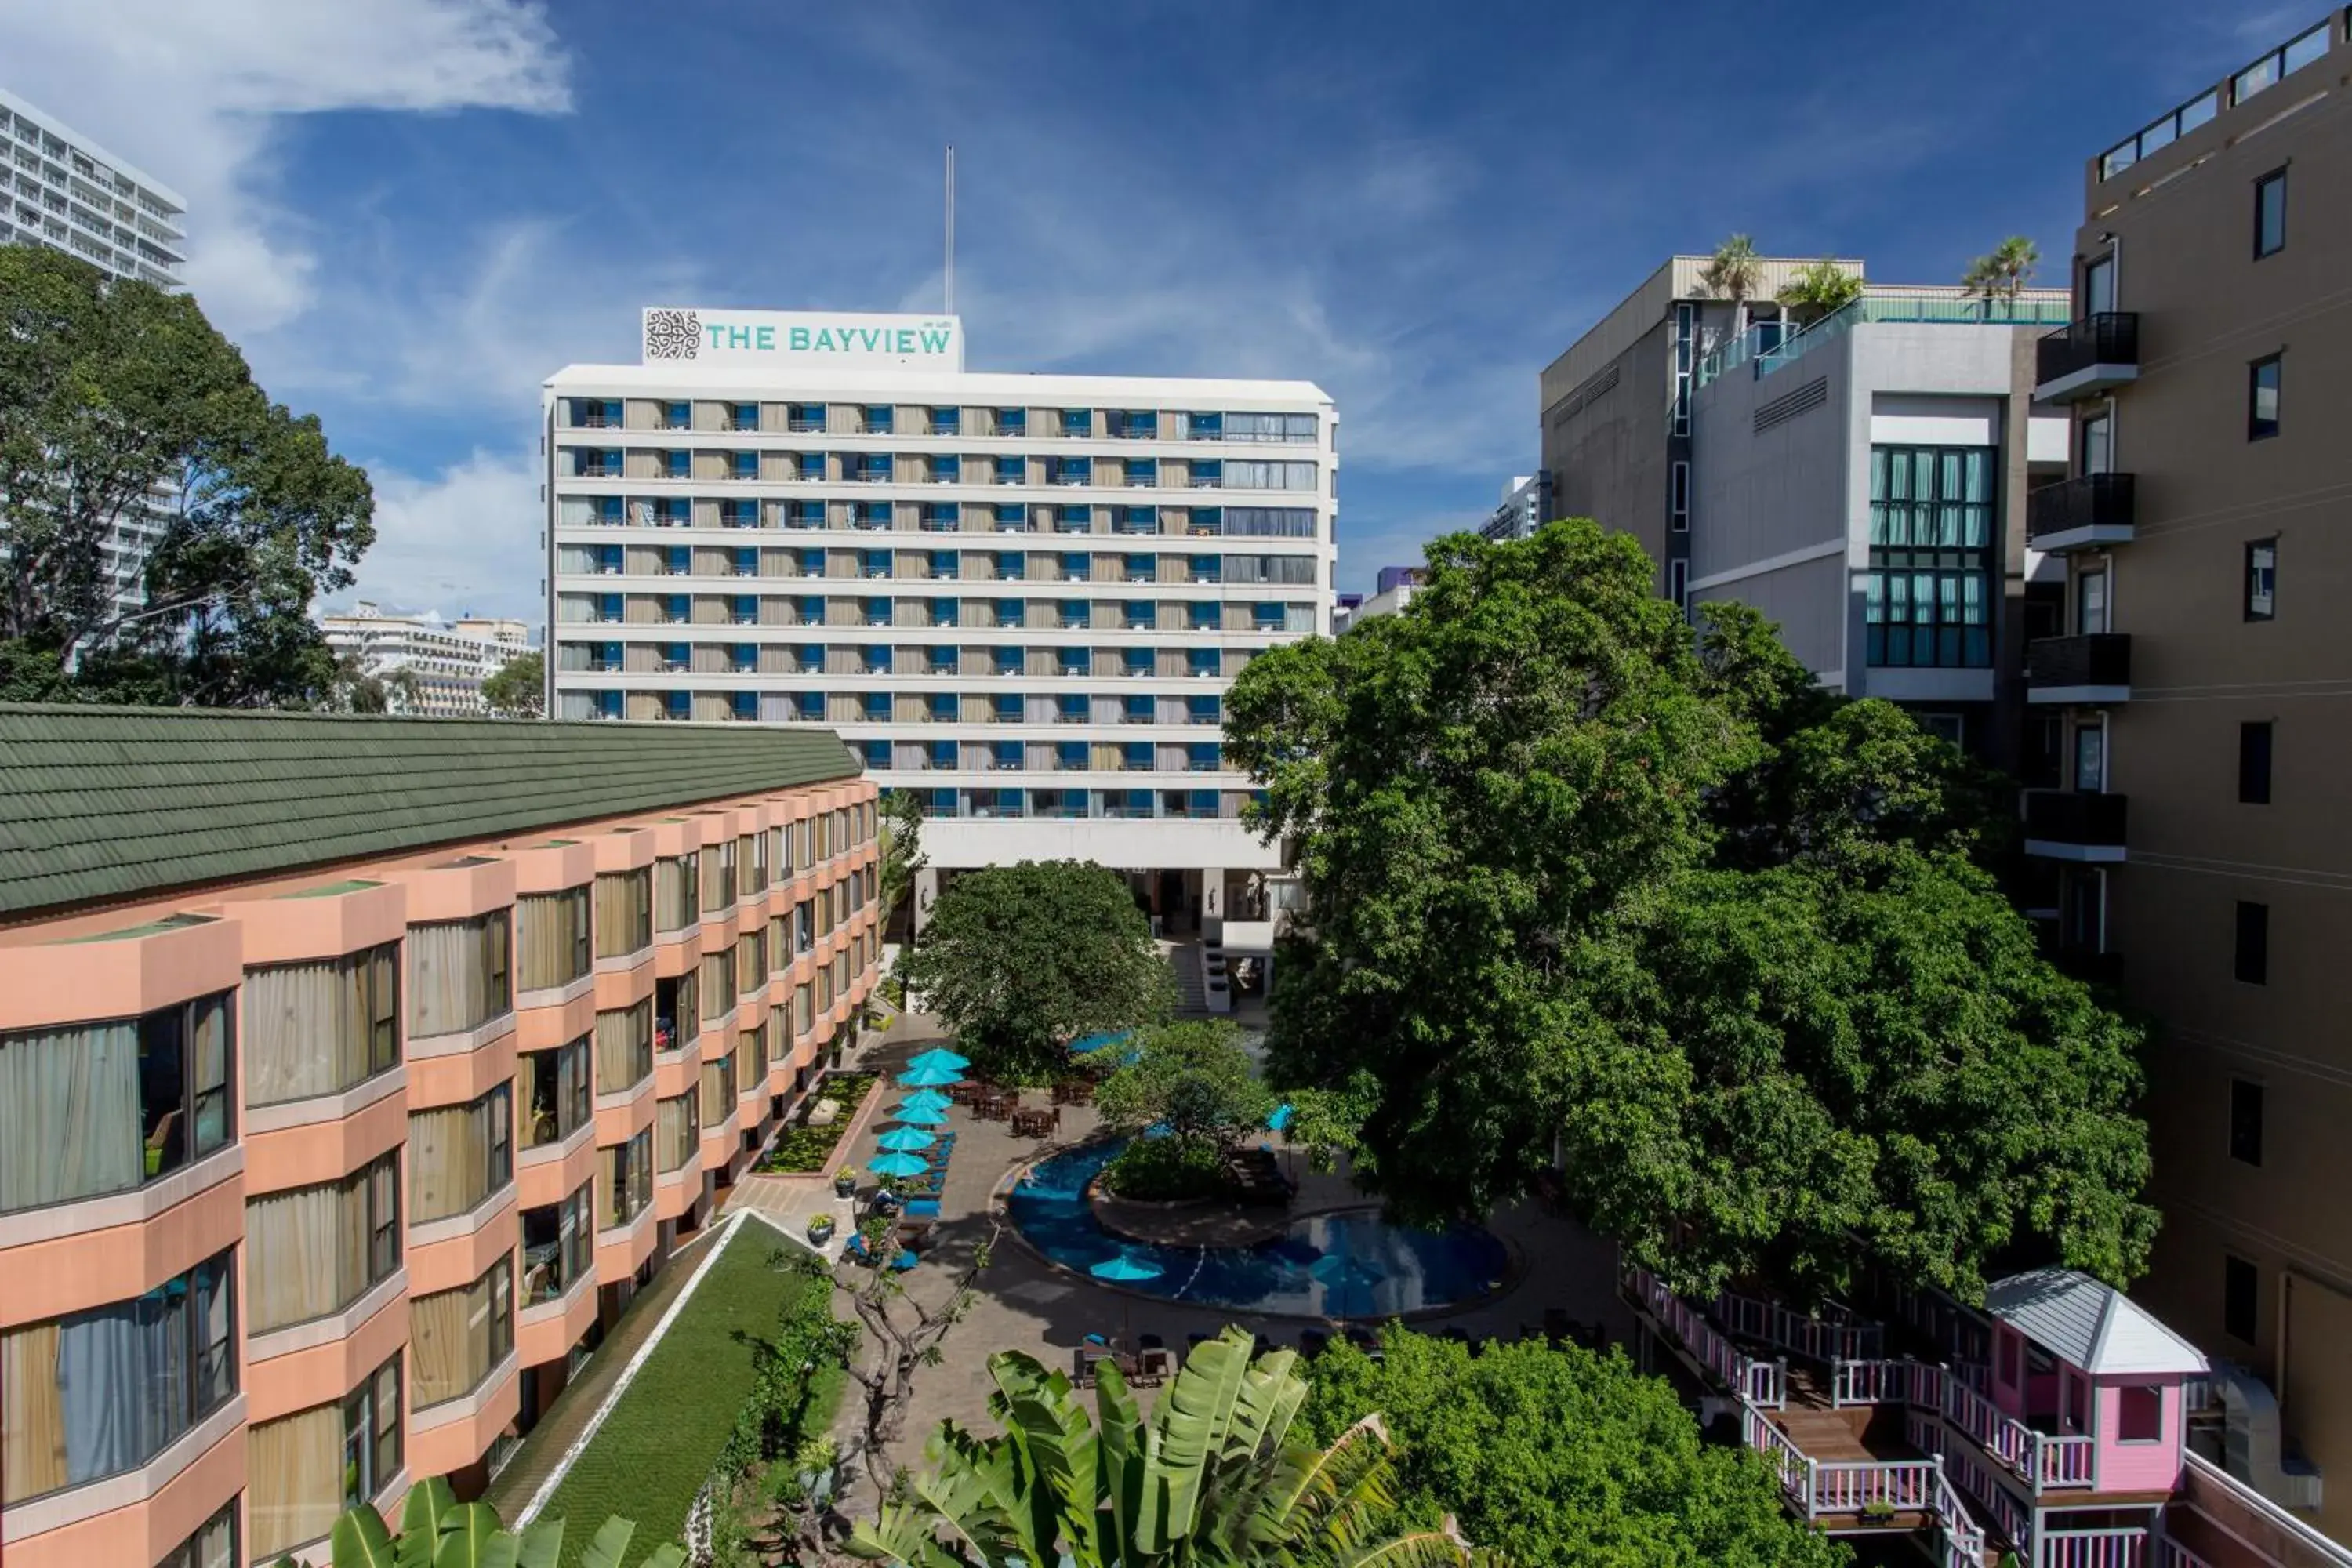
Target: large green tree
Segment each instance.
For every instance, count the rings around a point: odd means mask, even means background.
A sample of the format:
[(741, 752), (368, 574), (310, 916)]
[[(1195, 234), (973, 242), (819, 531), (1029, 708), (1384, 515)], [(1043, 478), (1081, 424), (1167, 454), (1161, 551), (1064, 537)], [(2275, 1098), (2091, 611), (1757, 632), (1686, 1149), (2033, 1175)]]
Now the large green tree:
[(1350, 1150), (1358, 1174), (1407, 1217), (1440, 1219), (1517, 1198), (1556, 1160), (1578, 1212), (1678, 1287), (1699, 1292), (1752, 1275), (1813, 1297), (1842, 1292), (1863, 1268), (1970, 1295), (2004, 1261), (2056, 1258), (2123, 1282), (2143, 1265), (2152, 1232), (2133, 1031), (2036, 955), (2031, 931), (1971, 858), (1999, 849), (2005, 810), (1984, 773), (1888, 705), (1823, 694), (1750, 612), (1727, 612), (1702, 642), (1650, 588), (1651, 566), (1633, 541), (1571, 521), (1508, 544), (1455, 535), (1430, 546), (1430, 580), (1412, 608), (1334, 641), (1297, 644), (1255, 659), (1230, 695), (1228, 746), (1266, 787), (1260, 825), (1294, 841), (1309, 891), (1308, 935), (1287, 951), (1272, 1003), (1271, 1079), (1306, 1090), (1313, 1127)]
[(482, 694), (486, 708), (495, 717), (537, 719), (544, 716), (545, 666), (542, 653), (535, 648), (510, 658), (483, 681)]
[(1189, 1196), (1224, 1189), (1223, 1156), (1233, 1142), (1264, 1127), (1276, 1104), (1240, 1038), (1239, 1028), (1225, 1019), (1177, 1021), (1141, 1032), (1130, 1055), (1102, 1081), (1095, 1099), (1103, 1125), (1132, 1139), (1105, 1173), (1112, 1188), (1122, 1195), (1150, 1199)]
[(1377, 1413), (1396, 1442), (1396, 1523), (1410, 1526), (1454, 1516), (1463, 1532), (1520, 1568), (1831, 1568), (1846, 1558), (1843, 1549), (1784, 1513), (1779, 1485), (1767, 1468), (1744, 1450), (1703, 1443), (1696, 1422), (1664, 1380), (1639, 1375), (1623, 1358), (1528, 1341), (1470, 1347), (1392, 1326), (1382, 1334), (1380, 1360), (1339, 1343), (1314, 1362), (1303, 1423), (1311, 1442), (1328, 1441)]
[(1005, 1083), (1045, 1083), (1066, 1068), (1068, 1041), (1091, 1032), (1139, 1026), (1162, 1020), (1173, 1006), (1173, 983), (1142, 912), (1120, 876), (1092, 862), (1024, 862), (958, 874), (937, 895), (919, 942), (902, 963), (908, 985), (926, 1009), (951, 1026), (979, 1071)]
[[(193, 298), (107, 277), (87, 263), (41, 247), (0, 246), (0, 679), (22, 693), (210, 705), (328, 706), (346, 685), (309, 611), (315, 595), (349, 585), (353, 563), (373, 541), (373, 495), (364, 472), (331, 453), (317, 419), (269, 402), (236, 350), (208, 323)], [(149, 610), (131, 618), (115, 613), (100, 547), (120, 529), (146, 520), (161, 528), (141, 574)]]
[(1115, 1367), (1103, 1370), (1097, 1387), (1098, 1426), (1074, 1396), (1068, 1379), (1017, 1351), (990, 1357), (990, 1413), (1003, 1431), (985, 1437), (944, 1422), (933, 1444), (933, 1465), (847, 1543), (854, 1556), (913, 1568), (987, 1568), (1016, 1561), (1085, 1568), (1434, 1568), (1482, 1561), (1452, 1527), (1436, 1519), (1384, 1530), (1391, 1441), (1377, 1415), (1367, 1413), (1311, 1447), (1292, 1435), (1309, 1393), (1294, 1352), (1280, 1349), (1252, 1360), (1252, 1336), (1234, 1327), (1196, 1347), (1147, 1417)]

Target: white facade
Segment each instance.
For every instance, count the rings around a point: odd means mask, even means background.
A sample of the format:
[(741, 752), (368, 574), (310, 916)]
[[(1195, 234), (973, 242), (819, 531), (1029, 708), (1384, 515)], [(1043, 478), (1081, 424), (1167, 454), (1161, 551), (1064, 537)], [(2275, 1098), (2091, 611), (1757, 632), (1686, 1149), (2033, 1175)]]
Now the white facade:
[(858, 751), (885, 789), (919, 791), (929, 812), (925, 852), (943, 870), (1065, 856), (1134, 871), (1181, 872), (1204, 920), (1223, 915), (1224, 872), (1272, 868), (1279, 858), (1238, 821), (1250, 784), (1222, 763), (1223, 694), (1257, 651), (1332, 628), (1337, 413), (1310, 383), (1033, 375), (961, 371), (962, 329), (951, 319), (649, 310), (646, 363), (569, 366), (545, 384), (551, 681), (555, 716), (826, 723)]
[(362, 672), (380, 679), (404, 673), (410, 679), (394, 683), (389, 693), (392, 712), (436, 717), (480, 715), (488, 710), (482, 694), (483, 683), (513, 658), (530, 650), (530, 628), (520, 621), (464, 618), (450, 624), (435, 616), (386, 615), (373, 604), (362, 600), (350, 615), (321, 615), (320, 626), (330, 646), (340, 655), (353, 656)]
[[(0, 242), (47, 246), (89, 262), (115, 278), (136, 279), (176, 290), (184, 255), (184, 202), (176, 193), (90, 142), (54, 117), (0, 89)], [(144, 604), (139, 578), (147, 548), (162, 527), (160, 519), (138, 516), (126, 519), (101, 546), (117, 616), (130, 615)]]
[(1499, 504), (1479, 532), (1487, 540), (1502, 542), (1529, 538), (1552, 518), (1547, 514), (1552, 510), (1550, 475), (1540, 471), (1535, 474), (1516, 476), (1505, 486)]

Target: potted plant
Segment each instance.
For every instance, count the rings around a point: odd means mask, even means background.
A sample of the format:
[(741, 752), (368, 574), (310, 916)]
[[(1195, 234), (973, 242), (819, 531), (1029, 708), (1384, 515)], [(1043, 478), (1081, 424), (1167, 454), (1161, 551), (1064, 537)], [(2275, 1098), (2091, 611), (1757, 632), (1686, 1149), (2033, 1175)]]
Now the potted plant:
[(853, 1164), (845, 1164), (835, 1173), (834, 1179), (834, 1190), (838, 1198), (855, 1197), (859, 1173), (858, 1169)]
[(836, 1222), (833, 1215), (821, 1214), (811, 1217), (806, 1227), (807, 1239), (814, 1246), (822, 1247), (830, 1240), (836, 1229)]
[(1861, 1513), (1864, 1521), (1874, 1526), (1887, 1526), (1895, 1522), (1895, 1510), (1892, 1501), (1885, 1498), (1873, 1498), (1864, 1504)]

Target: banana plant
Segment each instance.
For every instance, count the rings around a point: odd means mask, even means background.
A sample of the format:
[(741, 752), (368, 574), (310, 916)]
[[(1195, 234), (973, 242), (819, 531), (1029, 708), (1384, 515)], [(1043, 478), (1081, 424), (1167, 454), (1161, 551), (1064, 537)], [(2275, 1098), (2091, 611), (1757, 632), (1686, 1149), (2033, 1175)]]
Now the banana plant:
[(1376, 1415), (1358, 1423), (1326, 1449), (1287, 1441), (1308, 1391), (1293, 1351), (1278, 1350), (1252, 1360), (1252, 1336), (1234, 1327), (1193, 1350), (1148, 1419), (1114, 1366), (1101, 1367), (1096, 1419), (1090, 1420), (1065, 1375), (1018, 1352), (992, 1356), (990, 1412), (1003, 1430), (987, 1438), (944, 1422), (932, 1441), (929, 1469), (908, 1475), (907, 1494), (855, 1531), (846, 1549), (856, 1557), (908, 1568), (990, 1568), (1060, 1563), (1063, 1568), (1237, 1568), (1276, 1562), (1295, 1568), (1461, 1568), (1491, 1563), (1446, 1525), (1390, 1533), (1391, 1442)]
[[(556, 1568), (565, 1530), (563, 1521), (541, 1521), (518, 1533), (504, 1530), (494, 1510), (484, 1504), (458, 1505), (445, 1478), (430, 1478), (413, 1486), (404, 1505), (399, 1533), (394, 1535), (373, 1506), (362, 1504), (338, 1517), (330, 1535), (331, 1568)], [(580, 1568), (622, 1568), (635, 1527), (632, 1521), (613, 1517), (601, 1526), (581, 1556)], [(671, 1542), (658, 1547), (640, 1561), (639, 1568), (685, 1568), (684, 1548)], [(279, 1559), (276, 1568), (299, 1568), (289, 1555)]]

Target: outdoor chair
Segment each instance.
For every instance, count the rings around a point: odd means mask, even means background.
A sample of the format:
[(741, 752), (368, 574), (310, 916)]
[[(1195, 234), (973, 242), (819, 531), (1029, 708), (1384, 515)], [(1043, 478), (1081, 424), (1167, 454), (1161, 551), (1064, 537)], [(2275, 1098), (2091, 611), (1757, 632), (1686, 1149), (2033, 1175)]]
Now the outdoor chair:
[(937, 1219), (940, 1212), (940, 1202), (934, 1197), (910, 1200), (906, 1206), (906, 1213), (911, 1217)]

